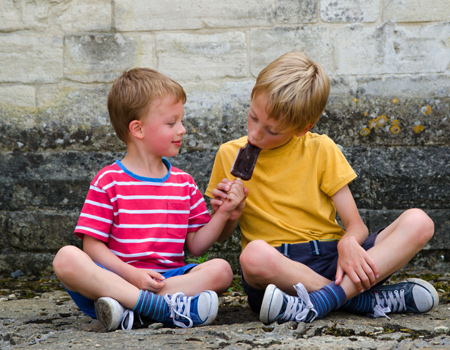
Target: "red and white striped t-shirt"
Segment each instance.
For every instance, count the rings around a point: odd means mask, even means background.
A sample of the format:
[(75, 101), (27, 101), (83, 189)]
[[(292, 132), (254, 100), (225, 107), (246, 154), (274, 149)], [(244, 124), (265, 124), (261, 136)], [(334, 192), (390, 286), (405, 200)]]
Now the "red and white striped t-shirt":
[(74, 233), (81, 239), (85, 234), (105, 242), (111, 251), (125, 262), (140, 268), (148, 268), (160, 272), (164, 272), (184, 265), (184, 247), (186, 236), (188, 232), (196, 231), (210, 221), (210, 216), (203, 197), (193, 179), (189, 174), (171, 166), (168, 160), (162, 159), (170, 171), (164, 178), (158, 179), (141, 177), (130, 172), (119, 161), (102, 169), (92, 181)]

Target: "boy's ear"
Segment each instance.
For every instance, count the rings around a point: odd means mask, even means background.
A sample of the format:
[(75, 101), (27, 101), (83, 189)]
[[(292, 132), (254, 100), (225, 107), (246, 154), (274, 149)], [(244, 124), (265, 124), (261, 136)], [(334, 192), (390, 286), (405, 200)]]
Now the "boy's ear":
[(134, 120), (130, 122), (129, 127), (130, 132), (133, 137), (135, 137), (139, 139), (143, 138), (143, 129), (140, 121), (138, 120)]
[(295, 135), (295, 136), (299, 137), (304, 135), (315, 125), (313, 124), (309, 124), (304, 130), (304, 131)]

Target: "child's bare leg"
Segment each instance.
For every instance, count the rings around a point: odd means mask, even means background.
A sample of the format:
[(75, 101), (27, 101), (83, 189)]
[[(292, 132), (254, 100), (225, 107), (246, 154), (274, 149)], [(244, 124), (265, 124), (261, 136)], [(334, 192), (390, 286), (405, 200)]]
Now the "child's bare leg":
[(181, 292), (188, 296), (192, 296), (207, 290), (213, 290), (219, 294), (227, 290), (231, 284), (233, 279), (233, 273), (229, 264), (224, 259), (213, 259), (196, 266), (186, 274), (165, 279), (166, 285), (160, 292), (156, 293), (160, 295), (168, 294), (172, 294), (177, 292)]
[[(420, 209), (411, 209), (402, 214), (390, 225), (379, 234), (373, 247), (368, 251), (378, 267), (381, 276), (376, 281), (381, 281), (406, 265), (425, 245), (432, 237), (434, 232), (434, 225), (432, 220)], [(341, 284), (347, 296), (348, 300), (360, 293), (348, 276), (345, 276)]]
[(240, 257), (241, 268), (246, 282), (255, 289), (265, 289), (267, 285), (273, 284), (285, 292), (291, 294), (296, 294), (293, 285), (301, 282), (309, 292), (317, 290), (330, 283), (330, 280), (318, 274), (305, 265), (294, 261), (286, 257), (263, 240), (256, 240), (249, 243), (245, 248)]
[(139, 289), (114, 273), (98, 266), (93, 261), (86, 253), (74, 246), (64, 246), (56, 255), (53, 262), (55, 273), (66, 288), (72, 291), (77, 292), (92, 300), (96, 300), (101, 297), (110, 297), (116, 300), (125, 307), (130, 309), (134, 307), (139, 297)]

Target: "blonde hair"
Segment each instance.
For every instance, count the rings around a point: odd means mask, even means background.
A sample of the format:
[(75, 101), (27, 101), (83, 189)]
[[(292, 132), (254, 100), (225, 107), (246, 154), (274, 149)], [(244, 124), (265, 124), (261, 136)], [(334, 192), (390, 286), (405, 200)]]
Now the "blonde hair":
[(259, 93), (266, 93), (268, 98), (267, 106), (268, 118), (276, 120), (281, 131), (291, 129), (297, 132), (302, 132), (307, 129), (310, 125), (314, 125), (324, 111), (328, 99), (330, 88), (330, 81), (328, 76), (324, 69), (320, 64), (316, 63), (303, 54), (297, 51), (292, 51), (283, 55), (271, 63), (259, 73), (254, 87), (251, 94), (252, 101)]
[(119, 139), (126, 143), (129, 131), (129, 124), (134, 120), (140, 120), (146, 113), (154, 100), (162, 97), (166, 95), (173, 95), (178, 101), (186, 102), (186, 94), (182, 86), (172, 79), (152, 69), (146, 68), (136, 68), (125, 72), (119, 77), (115, 81), (108, 94), (107, 104), (111, 123)]

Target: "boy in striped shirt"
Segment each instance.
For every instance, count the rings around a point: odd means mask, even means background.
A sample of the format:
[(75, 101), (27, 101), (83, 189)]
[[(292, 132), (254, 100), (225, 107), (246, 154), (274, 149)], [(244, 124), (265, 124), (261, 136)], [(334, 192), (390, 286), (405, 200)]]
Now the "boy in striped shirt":
[(79, 308), (88, 315), (99, 320), (108, 331), (117, 329), (122, 322), (122, 329), (131, 329), (135, 313), (170, 326), (188, 327), (208, 325), (216, 318), (218, 307), (217, 294), (226, 290), (232, 282), (233, 275), (230, 265), (223, 259), (212, 259), (200, 265), (193, 264), (185, 265), (183, 261), (185, 244), (191, 253), (197, 256), (203, 255), (218, 238), (233, 211), (243, 207), (246, 194), (241, 180), (235, 180), (229, 188), (227, 199), (221, 202), (212, 219), (202, 196), (192, 176), (172, 166), (166, 158), (177, 155), (186, 131), (182, 123), (186, 94), (178, 83), (154, 70), (143, 68), (137, 68), (124, 73), (115, 81), (108, 95), (108, 108), (111, 122), (117, 135), (127, 146), (127, 153), (124, 158), (102, 169), (92, 181), (74, 233), (83, 240), (83, 251), (74, 246), (66, 246), (60, 249), (53, 262), (55, 272)]

